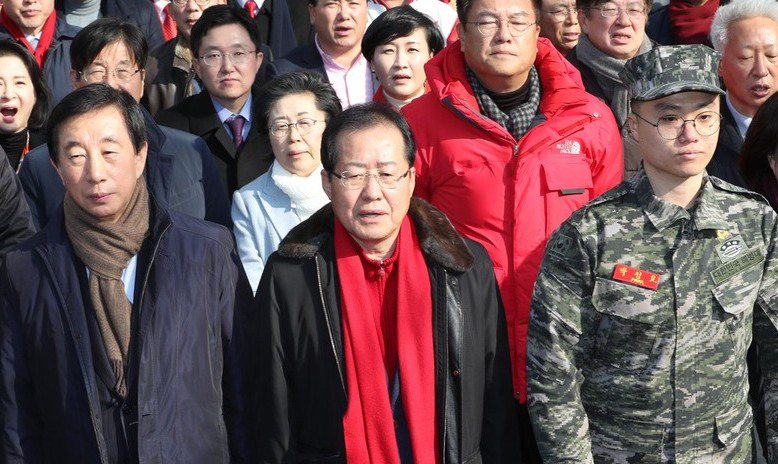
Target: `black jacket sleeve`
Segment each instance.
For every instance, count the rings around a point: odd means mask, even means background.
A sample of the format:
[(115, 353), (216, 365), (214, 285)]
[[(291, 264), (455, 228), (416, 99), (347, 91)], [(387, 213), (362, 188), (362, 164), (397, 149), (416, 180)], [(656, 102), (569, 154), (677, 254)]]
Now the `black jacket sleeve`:
[(0, 255), (15, 245), (22, 242), (34, 234), (35, 230), (27, 203), (24, 197), (21, 185), (10, 165), (4, 151), (0, 148)]

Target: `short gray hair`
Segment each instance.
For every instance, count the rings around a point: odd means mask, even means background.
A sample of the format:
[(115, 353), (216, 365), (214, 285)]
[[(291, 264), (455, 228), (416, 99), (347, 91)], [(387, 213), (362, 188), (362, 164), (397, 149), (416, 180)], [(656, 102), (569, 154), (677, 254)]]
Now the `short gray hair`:
[(710, 31), (710, 37), (712, 45), (716, 51), (723, 54), (728, 38), (728, 28), (732, 23), (740, 20), (758, 17), (765, 17), (771, 19), (778, 24), (778, 2), (775, 0), (737, 0), (720, 7), (715, 14)]

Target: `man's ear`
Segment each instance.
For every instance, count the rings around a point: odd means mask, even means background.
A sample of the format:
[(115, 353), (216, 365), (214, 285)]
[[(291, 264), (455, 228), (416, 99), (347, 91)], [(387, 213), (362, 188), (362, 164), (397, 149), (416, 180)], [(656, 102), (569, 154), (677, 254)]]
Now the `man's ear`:
[(626, 126), (629, 134), (635, 141), (639, 142), (639, 139), (637, 129), (637, 118), (634, 113), (630, 113), (626, 120)]
[(329, 174), (326, 170), (322, 170), (321, 173), (322, 181), (322, 185), (323, 189), (330, 200), (332, 199), (331, 188), (332, 190), (332, 182), (331, 178)]
[(73, 89), (77, 89), (79, 88), (78, 83), (79, 81), (78, 76), (78, 72), (74, 70), (71, 69), (69, 74), (71, 85)]

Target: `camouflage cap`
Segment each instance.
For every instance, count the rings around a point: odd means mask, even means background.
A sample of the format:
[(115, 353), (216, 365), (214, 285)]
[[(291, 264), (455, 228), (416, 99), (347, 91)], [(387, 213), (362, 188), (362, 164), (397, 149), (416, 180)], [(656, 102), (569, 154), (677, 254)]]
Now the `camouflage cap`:
[(647, 52), (628, 60), (619, 75), (622, 80), (629, 88), (631, 98), (640, 101), (655, 100), (675, 93), (687, 91), (700, 91), (718, 94), (725, 94), (720, 85), (718, 73), (719, 54), (705, 45), (677, 45), (675, 46), (658, 46)]

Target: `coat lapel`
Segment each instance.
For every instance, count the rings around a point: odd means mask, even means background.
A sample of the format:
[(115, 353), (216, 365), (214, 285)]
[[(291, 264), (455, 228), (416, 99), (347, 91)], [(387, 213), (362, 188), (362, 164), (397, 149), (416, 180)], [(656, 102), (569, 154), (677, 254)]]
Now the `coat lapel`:
[(237, 153), (236, 148), (231, 138), (227, 133), (218, 117), (214, 106), (207, 91), (202, 91), (193, 98), (190, 108), (191, 112), (189, 117), (192, 133), (205, 139), (209, 138), (213, 138), (219, 142), (223, 151), (222, 153), (213, 153), (218, 156), (226, 155), (234, 159)]

